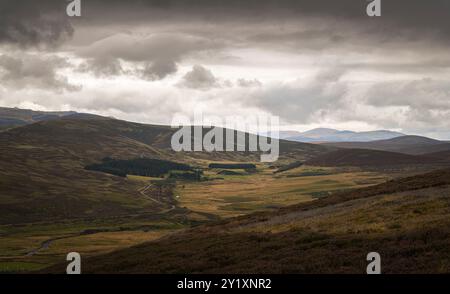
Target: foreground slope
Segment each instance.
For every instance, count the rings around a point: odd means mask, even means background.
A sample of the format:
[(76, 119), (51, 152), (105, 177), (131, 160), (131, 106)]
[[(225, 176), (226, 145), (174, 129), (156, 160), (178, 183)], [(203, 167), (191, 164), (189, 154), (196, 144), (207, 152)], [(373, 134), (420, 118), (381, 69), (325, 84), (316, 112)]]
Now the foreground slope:
[[(313, 202), (288, 207), (272, 213), (259, 213), (232, 219), (215, 224), (202, 226), (158, 240), (108, 254), (85, 259), (83, 265), (83, 273), (365, 273), (367, 253), (373, 251), (381, 253), (383, 273), (450, 273), (450, 173), (448, 169), (402, 179), (394, 180), (379, 185), (336, 194)], [(66, 265), (59, 265), (43, 271), (63, 273)]]

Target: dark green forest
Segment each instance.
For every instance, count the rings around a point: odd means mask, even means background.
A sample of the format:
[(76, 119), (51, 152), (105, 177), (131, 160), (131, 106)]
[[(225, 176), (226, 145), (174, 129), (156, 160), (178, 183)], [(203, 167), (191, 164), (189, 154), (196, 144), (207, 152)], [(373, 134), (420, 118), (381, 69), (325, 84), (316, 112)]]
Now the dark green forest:
[(99, 171), (122, 177), (126, 177), (126, 175), (134, 175), (156, 177), (161, 177), (172, 170), (188, 171), (192, 170), (192, 167), (186, 164), (179, 163), (165, 160), (145, 158), (138, 158), (126, 160), (118, 160), (107, 157), (103, 159), (101, 163), (89, 165), (85, 167), (86, 170)]
[(254, 169), (256, 168), (255, 164), (245, 163), (211, 163), (210, 165), (209, 163), (209, 168), (214, 169), (214, 168), (219, 169)]

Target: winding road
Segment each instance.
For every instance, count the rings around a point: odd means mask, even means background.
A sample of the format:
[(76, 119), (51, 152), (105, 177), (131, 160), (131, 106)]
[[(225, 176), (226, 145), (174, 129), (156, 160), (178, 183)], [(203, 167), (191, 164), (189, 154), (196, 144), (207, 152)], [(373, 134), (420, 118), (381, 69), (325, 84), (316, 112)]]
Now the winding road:
[[(160, 205), (165, 206), (168, 204), (166, 203), (165, 203), (153, 198), (153, 197), (145, 193), (153, 186), (151, 183), (150, 183), (139, 190), (140, 194), (156, 203)], [(175, 209), (176, 207), (175, 205), (171, 205), (171, 207), (159, 213), (166, 213), (171, 211)]]

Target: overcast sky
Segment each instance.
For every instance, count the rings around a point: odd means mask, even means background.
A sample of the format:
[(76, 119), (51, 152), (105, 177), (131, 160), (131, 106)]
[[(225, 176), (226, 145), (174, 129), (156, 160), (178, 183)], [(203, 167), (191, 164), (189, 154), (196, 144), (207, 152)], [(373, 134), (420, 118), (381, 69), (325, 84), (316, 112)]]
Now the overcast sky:
[(148, 123), (169, 124), (174, 114), (180, 112), (192, 116), (194, 108), (201, 106), (206, 113), (224, 117), (228, 115), (270, 114), (279, 116), (284, 129), (303, 131), (317, 126), (360, 131), (365, 130), (388, 129), (450, 140), (450, 0), (382, 0), (382, 16), (370, 18), (366, 14), (367, 0), (294, 0), (288, 1), (240, 0), (158, 0), (152, 1), (82, 0), (82, 16), (70, 18), (66, 14), (67, 0), (0, 0), (0, 106), (27, 108), (38, 110), (71, 110), (100, 114), (128, 120)]

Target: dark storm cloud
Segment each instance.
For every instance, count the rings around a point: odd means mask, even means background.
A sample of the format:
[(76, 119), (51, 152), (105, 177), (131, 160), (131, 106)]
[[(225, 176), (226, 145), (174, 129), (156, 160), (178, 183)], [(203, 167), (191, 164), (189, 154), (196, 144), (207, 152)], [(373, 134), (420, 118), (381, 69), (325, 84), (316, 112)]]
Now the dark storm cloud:
[(0, 0), (0, 44), (9, 44), (18, 45), (23, 47), (27, 46), (54, 45), (73, 34), (73, 29), (66, 14), (65, 9), (66, 2), (59, 0)]
[(146, 79), (153, 80), (159, 80), (177, 71), (177, 64), (185, 55), (219, 49), (221, 46), (218, 42), (202, 37), (176, 33), (157, 33), (142, 37), (138, 37), (128, 34), (121, 34), (114, 35), (96, 42), (90, 46), (81, 49), (77, 51), (78, 55), (86, 59), (86, 63), (82, 67), (83, 70), (90, 70), (99, 75), (115, 75), (125, 73), (119, 61), (121, 60), (135, 64), (143, 64), (143, 70), (137, 71), (140, 76)]
[(214, 23), (228, 21), (259, 22), (279, 22), (290, 21), (305, 17), (313, 17), (342, 20), (356, 22), (360, 25), (375, 24), (384, 34), (395, 35), (399, 33), (394, 30), (386, 30), (388, 27), (413, 31), (417, 33), (409, 36), (413, 38), (419, 38), (423, 35), (435, 35), (450, 41), (450, 2), (446, 0), (425, 1), (421, 0), (382, 0), (382, 18), (368, 18), (366, 14), (366, 7), (369, 1), (365, 0), (247, 0), (165, 0), (141, 1), (137, 0), (125, 1), (111, 0), (107, 1), (91, 0), (86, 2), (84, 11), (91, 21), (106, 22), (123, 22), (182, 21), (199, 21), (207, 23)]
[[(70, 22), (73, 21), (75, 28), (78, 24), (87, 26), (99, 24), (118, 26), (131, 23), (178, 23), (201, 22), (205, 24), (225, 24), (229, 22), (248, 23), (280, 23), (296, 21), (306, 18), (320, 18), (324, 22), (343, 21), (354, 23), (354, 27), (367, 26), (371, 28), (368, 32), (375, 34), (382, 34), (386, 38), (403, 36), (409, 39), (433, 38), (445, 42), (450, 41), (450, 1), (444, 0), (425, 1), (421, 0), (382, 0), (382, 18), (369, 18), (365, 13), (368, 0), (244, 0), (150, 0), (146, 1), (140, 0), (121, 1), (117, 0), (82, 0), (82, 19), (71, 19), (65, 14), (67, 1), (62, 0), (1, 0), (0, 5), (0, 42), (27, 45), (55, 43), (63, 37), (71, 36), (73, 32)], [(343, 42), (338, 33), (330, 37), (330, 42)], [(271, 36), (260, 35), (256, 37), (270, 40)]]
[[(403, 54), (402, 51), (413, 52), (410, 60), (403, 62), (366, 63), (354, 61), (354, 68), (394, 72), (398, 70), (423, 72), (448, 68), (450, 64), (445, 54), (450, 38), (450, 1), (444, 0), (427, 1), (417, 0), (382, 0), (382, 17), (369, 18), (366, 13), (367, 0), (235, 0), (195, 0), (111, 1), (92, 0), (83, 2), (83, 18), (76, 22), (86, 35), (98, 28), (110, 28), (109, 37), (115, 31), (129, 32), (138, 27), (145, 27), (144, 31), (154, 36), (141, 42), (136, 42), (125, 38), (115, 43), (102, 42), (109, 45), (92, 48), (83, 56), (100, 60), (91, 60), (94, 71), (109, 71), (109, 64), (105, 70), (98, 68), (106, 57), (95, 57), (106, 52), (112, 58), (146, 63), (141, 77), (152, 80), (160, 79), (176, 71), (178, 63), (191, 54), (204, 50), (217, 50), (231, 48), (261, 48), (297, 54), (312, 53), (350, 54), (355, 53), (369, 55), (387, 56)], [(178, 35), (167, 35), (167, 31), (171, 32), (176, 31)], [(346, 64), (350, 69), (353, 64)]]
[[(208, 18), (212, 16), (222, 19), (234, 19), (239, 18), (254, 19), (278, 17), (283, 15), (287, 17), (293, 17), (301, 15), (342, 17), (351, 18), (366, 18), (365, 9), (370, 0), (313, 0), (215, 0), (131, 0), (127, 1), (117, 0), (90, 0), (85, 3), (86, 9), (96, 13), (100, 10), (107, 11), (121, 10), (125, 13), (130, 12), (148, 12), (155, 11), (160, 15), (173, 13), (189, 15), (196, 18)], [(436, 23), (435, 17), (449, 15), (445, 10), (450, 7), (448, 1), (444, 0), (423, 1), (419, 0), (382, 0), (382, 10), (386, 16), (396, 18), (398, 22), (422, 24), (427, 23)], [(448, 20), (443, 19), (437, 21), (449, 24)], [(421, 15), (422, 19), (417, 19), (417, 15)]]

